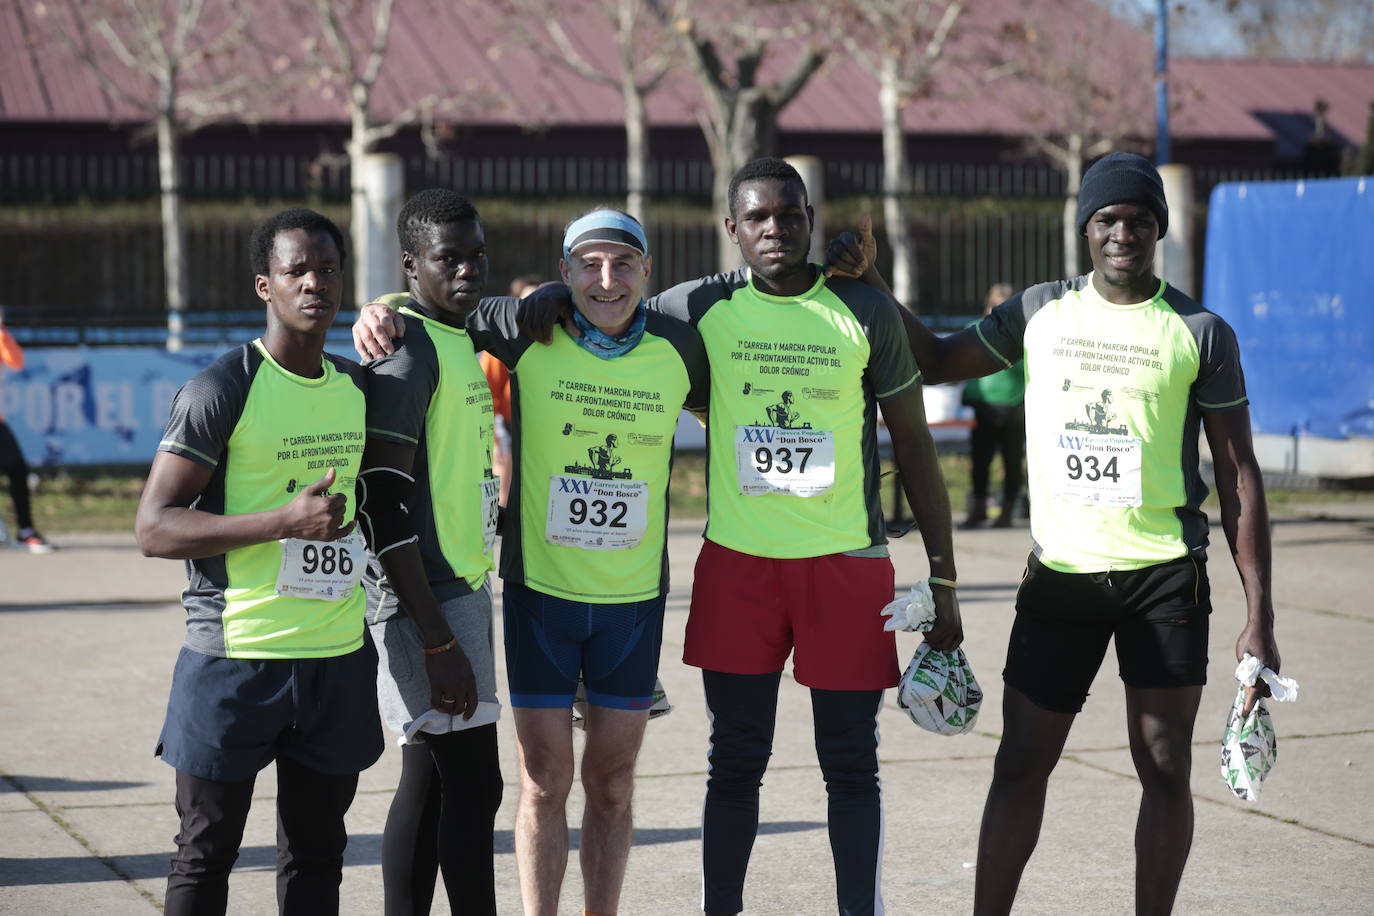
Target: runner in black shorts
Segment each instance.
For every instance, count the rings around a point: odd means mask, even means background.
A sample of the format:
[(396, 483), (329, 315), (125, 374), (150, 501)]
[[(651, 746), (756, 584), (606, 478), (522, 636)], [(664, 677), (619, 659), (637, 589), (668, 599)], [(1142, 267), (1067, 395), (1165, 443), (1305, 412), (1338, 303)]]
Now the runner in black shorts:
[[(1139, 913), (1167, 913), (1172, 907), (1192, 839), (1191, 736), (1205, 678), (1209, 603), (1204, 561), (1209, 529), (1201, 505), (1209, 491), (1199, 472), (1199, 431), (1205, 430), (1214, 464), (1221, 522), (1244, 586), (1248, 615), (1235, 647), (1236, 658), (1249, 653), (1277, 672), (1280, 659), (1273, 632), (1268, 519), (1261, 477), (1253, 452), (1248, 405), (1235, 335), (1225, 322), (1153, 275), (1153, 253), (1169, 219), (1160, 176), (1147, 159), (1114, 152), (1087, 170), (1078, 199), (1078, 228), (1087, 238), (1094, 269), (1088, 276), (1031, 287), (997, 307), (972, 328), (939, 339), (912, 316), (905, 322), (917, 360), (931, 383), (984, 376), (1026, 360), (1025, 401), (1034, 552), (1018, 597), (1005, 674), (1004, 729), (980, 833), (974, 912), (1009, 913), (1022, 872), (1037, 842), (1048, 781), (1110, 639), (1115, 639), (1125, 691), (1131, 753), (1143, 790), (1136, 835), (1136, 908)], [(882, 285), (873, 267), (871, 225), (831, 246), (834, 267)]]
[(375, 689), (376, 653), (364, 625), (365, 596), (359, 582), (365, 560), (362, 539), (353, 531), (353, 493), (365, 436), (365, 383), (359, 365), (322, 352), (326, 333), (338, 312), (342, 287), (343, 236), (332, 222), (311, 210), (286, 210), (258, 226), (251, 241), (257, 295), (268, 305), (265, 335), (224, 355), (179, 390), (139, 505), (135, 532), (144, 555), (188, 560), (189, 583), (182, 597), (187, 614), (186, 639), (175, 667), (158, 754), (176, 769), (176, 806), (181, 821), (164, 903), (168, 915), (225, 913), (229, 874), (238, 854), (258, 772), (275, 760), (277, 769), (278, 901), (282, 913), (337, 913), (346, 836), (344, 818), (355, 793), (359, 772), (376, 761), (383, 749)]

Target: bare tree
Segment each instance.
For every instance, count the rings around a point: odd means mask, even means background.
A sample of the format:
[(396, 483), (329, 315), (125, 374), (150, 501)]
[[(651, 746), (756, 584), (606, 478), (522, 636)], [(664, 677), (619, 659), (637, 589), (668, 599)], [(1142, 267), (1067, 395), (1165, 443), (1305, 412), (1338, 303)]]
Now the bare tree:
[(464, 87), (442, 87), (409, 100), (401, 111), (384, 121), (374, 112), (375, 92), (388, 52), (396, 0), (350, 0), (344, 4), (330, 0), (294, 0), (306, 4), (318, 22), (320, 38), (312, 35), (303, 40), (300, 50), (307, 65), (319, 74), (326, 96), (340, 91), (348, 112), (351, 130), (347, 147), (351, 179), (351, 215), (350, 230), (354, 260), (354, 297), (358, 302), (387, 291), (385, 278), (369, 281), (368, 254), (372, 239), (369, 233), (370, 202), (364, 172), (367, 157), (383, 141), (410, 126), (432, 124), (436, 118), (450, 118), (495, 106), (494, 94), (478, 83)]
[[(687, 63), (702, 91), (703, 105), (699, 117), (713, 164), (713, 207), (718, 217), (728, 209), (728, 185), (735, 171), (752, 159), (776, 153), (777, 115), (793, 100), (826, 59), (823, 32), (815, 20), (816, 8), (794, 0), (758, 0), (741, 8), (689, 0), (647, 0), (662, 22), (676, 32), (686, 53)], [(798, 50), (798, 57), (786, 73), (772, 82), (759, 82), (767, 51), (780, 43)], [(718, 263), (722, 271), (739, 264), (739, 254), (718, 218)]]
[[(646, 11), (643, 0), (500, 0), (498, 10), (504, 14), (505, 31), (541, 51), (541, 57), (587, 81), (615, 89), (623, 98), (626, 136), (627, 212), (644, 219), (648, 193), (649, 151), (647, 131), (646, 98), (657, 89), (675, 61), (677, 44), (666, 37), (660, 20)], [(616, 55), (613, 60), (594, 56), (574, 39), (562, 22), (592, 23), (614, 37)]]
[(157, 140), (166, 302), (168, 314), (168, 350), (182, 349), (184, 316), (189, 305), (179, 148), (185, 135), (211, 122), (245, 118), (252, 110), (255, 93), (267, 90), (253, 62), (255, 44), (249, 31), (249, 10), (236, 0), (207, 8), (206, 0), (41, 0), (32, 7), (43, 41), (65, 52), (97, 81), (102, 91), (129, 106), (153, 124)]
[[(1036, 0), (1025, 7), (1023, 17), (1004, 24), (1003, 41), (1011, 73), (1017, 78), (1027, 124), (1027, 141), (1031, 150), (1048, 158), (1066, 173), (1066, 186), (1062, 225), (1065, 275), (1081, 274), (1079, 238), (1076, 225), (1077, 203), (1085, 162), (1117, 149), (1136, 145), (1153, 127), (1152, 68), (1149, 42), (1112, 18), (1107, 12), (1089, 3), (1070, 11), (1053, 0)], [(1121, 41), (1106, 42), (1113, 29), (1120, 31)]]
[(893, 252), (893, 290), (898, 300), (914, 308), (918, 297), (915, 243), (906, 211), (906, 196), (909, 189), (905, 134), (901, 116), (906, 104), (930, 91), (934, 75), (949, 56), (950, 40), (966, 9), (965, 0), (852, 0), (830, 7), (837, 17), (836, 29), (851, 58), (861, 64), (878, 82), (882, 121), (884, 222)]

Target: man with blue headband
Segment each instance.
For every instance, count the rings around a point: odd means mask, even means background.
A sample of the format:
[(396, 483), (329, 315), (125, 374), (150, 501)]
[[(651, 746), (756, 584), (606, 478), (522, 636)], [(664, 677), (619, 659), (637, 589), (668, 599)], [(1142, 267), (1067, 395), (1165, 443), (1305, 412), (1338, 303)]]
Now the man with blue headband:
[(515, 834), (524, 911), (529, 916), (555, 915), (569, 850), (565, 807), (575, 773), (569, 711), (580, 679), (586, 687), (585, 742), (581, 771), (585, 798), (580, 854), (587, 914), (614, 914), (618, 906), (632, 835), (631, 801), (635, 763), (653, 701), (667, 587), (666, 521), (673, 438), (681, 408), (704, 412), (709, 397), (709, 367), (699, 335), (683, 321), (646, 309), (643, 301), (652, 261), (642, 225), (620, 210), (600, 206), (574, 220), (565, 229), (560, 273), (572, 296), (577, 335), (558, 328), (546, 347), (521, 334), (516, 322), (518, 299), (485, 299), (465, 323), (474, 345), (500, 359), (511, 370), (514, 477), (504, 520), (500, 567), (509, 687), (520, 751), (521, 787)]

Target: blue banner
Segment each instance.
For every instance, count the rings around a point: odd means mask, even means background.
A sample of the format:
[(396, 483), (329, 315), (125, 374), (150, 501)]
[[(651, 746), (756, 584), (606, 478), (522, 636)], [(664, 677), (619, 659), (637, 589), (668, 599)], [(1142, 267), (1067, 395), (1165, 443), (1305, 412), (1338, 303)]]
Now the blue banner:
[(1220, 184), (1213, 192), (1209, 203), (1204, 306), (1225, 318), (1236, 331), (1240, 344), (1255, 432), (1283, 435), (1302, 434), (1331, 438), (1374, 437), (1374, 311), (1369, 302), (1374, 285), (1374, 179), (1354, 178), (1316, 181)]

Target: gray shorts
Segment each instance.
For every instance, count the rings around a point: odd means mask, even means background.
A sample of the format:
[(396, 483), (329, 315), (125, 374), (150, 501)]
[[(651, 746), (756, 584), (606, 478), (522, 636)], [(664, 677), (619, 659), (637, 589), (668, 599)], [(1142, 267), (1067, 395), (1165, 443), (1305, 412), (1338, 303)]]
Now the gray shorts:
[(431, 693), (424, 665), (421, 639), (417, 628), (407, 615), (398, 615), (369, 627), (379, 655), (377, 674), (378, 704), (383, 722), (397, 737), (400, 745), (419, 742), (421, 732), (440, 734), (495, 723), (500, 717), (501, 707), (496, 696), (493, 616), (490, 586), (486, 583), (478, 591), (442, 602), (441, 612), (471, 664), (477, 683), (479, 705), (473, 717), (468, 720), (432, 709), (429, 702)]

